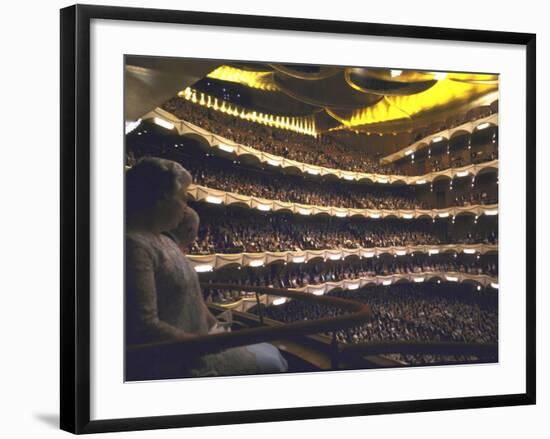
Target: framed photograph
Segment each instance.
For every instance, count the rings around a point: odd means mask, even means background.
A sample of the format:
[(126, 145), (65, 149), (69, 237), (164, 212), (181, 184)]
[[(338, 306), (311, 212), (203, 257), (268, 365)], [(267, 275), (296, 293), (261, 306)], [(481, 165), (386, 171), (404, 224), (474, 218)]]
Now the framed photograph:
[(61, 428), (73, 434), (535, 404), (535, 34), (165, 10), (76, 5), (61, 10)]

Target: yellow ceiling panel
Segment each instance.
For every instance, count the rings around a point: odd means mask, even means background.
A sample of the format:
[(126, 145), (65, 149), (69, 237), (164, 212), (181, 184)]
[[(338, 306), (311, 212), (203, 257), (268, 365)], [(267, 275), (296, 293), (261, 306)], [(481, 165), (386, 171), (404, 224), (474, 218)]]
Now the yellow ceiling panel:
[(278, 87), (272, 82), (272, 72), (249, 71), (240, 69), (225, 65), (223, 65), (207, 75), (208, 78), (231, 82), (266, 91), (277, 91)]
[[(348, 120), (337, 118), (340, 122), (349, 127), (393, 121), (413, 117), (422, 113), (465, 103), (473, 99), (494, 91), (498, 89), (498, 82), (480, 83), (463, 82), (448, 74), (444, 79), (440, 80), (432, 87), (423, 92), (406, 96), (388, 96), (371, 107), (356, 110)], [(474, 78), (464, 78), (470, 80)]]

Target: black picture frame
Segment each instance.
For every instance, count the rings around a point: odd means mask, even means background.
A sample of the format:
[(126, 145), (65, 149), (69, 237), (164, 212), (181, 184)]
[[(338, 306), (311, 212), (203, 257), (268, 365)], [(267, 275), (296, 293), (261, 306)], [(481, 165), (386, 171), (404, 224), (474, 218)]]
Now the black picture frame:
[[(536, 150), (536, 38), (534, 34), (351, 22), (166, 10), (80, 5), (61, 9), (60, 29), (61, 139), (61, 227), (60, 362), (60, 428), (76, 434), (152, 429), (337, 417), (536, 404), (536, 324), (535, 315), (536, 243), (535, 168)], [(526, 143), (527, 147), (526, 244), (526, 364), (525, 393), (503, 395), (292, 408), (216, 413), (187, 414), (120, 419), (90, 420), (90, 150), (90, 23), (92, 19), (118, 20), (317, 32), (456, 41), (512, 44), (526, 46)]]

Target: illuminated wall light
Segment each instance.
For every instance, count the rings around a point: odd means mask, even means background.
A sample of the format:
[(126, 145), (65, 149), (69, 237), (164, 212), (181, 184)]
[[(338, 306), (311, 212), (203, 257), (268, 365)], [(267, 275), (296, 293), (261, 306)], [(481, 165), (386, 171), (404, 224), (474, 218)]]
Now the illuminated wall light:
[(411, 219), (413, 218), (413, 214), (407, 213), (405, 214), (403, 214), (403, 218), (406, 219)]
[(474, 249), (465, 249), (462, 251), (466, 254), (475, 254), (476, 252), (476, 250)]
[(359, 284), (348, 284), (347, 287), (348, 290), (357, 290), (359, 288)]
[(406, 250), (398, 250), (397, 252), (396, 250), (396, 255), (401, 256), (407, 255), (406, 254)]
[(266, 163), (271, 166), (275, 166), (276, 167), (280, 165), (280, 162), (272, 159), (267, 159)]
[(476, 291), (481, 291), (482, 287), (479, 285), (477, 285), (476, 289), (478, 290)]
[(418, 278), (413, 278), (413, 281), (416, 283), (420, 283), (424, 282), (424, 278), (422, 277), (416, 277)]
[(125, 134), (128, 134), (135, 130), (141, 123), (142, 121), (141, 117), (139, 120), (127, 122), (125, 124)]
[(376, 219), (380, 218), (380, 214), (372, 213), (368, 215), (371, 216), (369, 217)]
[(329, 259), (335, 261), (342, 259), (342, 256), (340, 255), (329, 255)]
[(213, 270), (213, 266), (208, 264), (204, 264), (202, 265), (198, 265), (194, 267), (195, 271), (199, 273), (208, 272), (212, 271)]
[(317, 296), (325, 295), (324, 294), (324, 290), (319, 289), (317, 290), (313, 290), (312, 293), (313, 294)]
[(257, 207), (258, 210), (263, 211), (269, 211), (271, 210), (271, 206), (267, 205), (259, 204)]
[(278, 306), (283, 304), (286, 303), (286, 297), (282, 297), (280, 298), (274, 299), (272, 303), (273, 305)]
[(385, 280), (381, 283), (385, 286), (391, 285), (392, 281), (390, 280)]
[(366, 258), (370, 258), (374, 257), (374, 253), (372, 252), (366, 252), (361, 255)]
[(436, 143), (442, 141), (444, 139), (443, 136), (440, 136), (436, 137), (432, 139), (432, 143)]
[(347, 215), (347, 213), (345, 212), (337, 212), (336, 211), (335, 216), (340, 217), (346, 217)]
[(231, 146), (221, 143), (218, 146), (219, 149), (224, 151), (226, 152), (233, 153), (235, 150), (235, 148)]
[(169, 130), (171, 130), (174, 128), (174, 124), (163, 119), (158, 117), (155, 117), (153, 120), (155, 124), (159, 125), (160, 126)]
[(451, 282), (456, 282), (458, 281), (458, 277), (448, 276), (446, 276), (446, 279)]
[(388, 183), (389, 180), (387, 179), (379, 179), (378, 182), (384, 184)]
[(392, 69), (391, 71), (390, 69), (390, 74), (392, 78), (400, 76), (402, 74), (402, 70), (400, 70)]
[(458, 171), (456, 175), (459, 177), (464, 177), (468, 175), (468, 171), (460, 171), (459, 173)]
[(350, 181), (354, 180), (354, 176), (349, 175), (345, 175), (342, 177), (346, 180)]
[(476, 127), (476, 130), (482, 130), (488, 128), (490, 125), (490, 123), (486, 122), (481, 124)]
[(250, 267), (259, 267), (263, 265), (265, 265), (264, 264), (263, 260), (251, 260), (249, 264)]
[(439, 254), (440, 250), (439, 252), (439, 249), (429, 249), (428, 254), (431, 255), (435, 254)]
[(292, 261), (295, 263), (301, 263), (305, 262), (305, 257), (303, 256), (295, 256), (297, 257), (293, 257)]
[(497, 283), (492, 283), (490, 284), (492, 288), (497, 289), (499, 288), (499, 284)]
[(498, 210), (488, 210), (484, 212), (486, 214), (484, 215), (493, 216), (498, 215)]
[(449, 217), (449, 213), (447, 212), (442, 212), (444, 213), (440, 213), (437, 215), (441, 218), (445, 218)]
[(206, 202), (214, 204), (221, 204), (223, 201), (223, 199), (218, 197), (210, 196), (210, 195), (205, 198)]
[(299, 208), (298, 211), (299, 214), (304, 215), (311, 215), (311, 210), (307, 209)]
[(305, 171), (308, 173), (312, 175), (319, 175), (320, 171), (316, 169), (313, 169), (309, 168)]
[(418, 185), (422, 185), (427, 183), (427, 180), (423, 179), (421, 180), (417, 180), (416, 183)]

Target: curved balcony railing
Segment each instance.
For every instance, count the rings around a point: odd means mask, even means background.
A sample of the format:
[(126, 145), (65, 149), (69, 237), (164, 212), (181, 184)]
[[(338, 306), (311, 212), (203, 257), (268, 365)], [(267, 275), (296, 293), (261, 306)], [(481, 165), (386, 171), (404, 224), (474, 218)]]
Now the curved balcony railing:
[[(459, 283), (470, 282), (485, 287), (490, 287), (494, 289), (498, 289), (498, 278), (485, 274), (475, 274), (459, 272), (445, 271), (424, 271), (426, 272), (408, 273), (396, 273), (388, 275), (372, 275), (319, 284), (312, 284), (301, 287), (294, 288), (292, 290), (320, 296), (337, 289), (344, 290), (356, 290), (367, 286), (374, 285), (388, 286), (401, 282), (419, 283), (439, 280), (440, 281)], [(248, 290), (244, 287), (237, 285), (233, 285), (232, 289), (239, 288), (249, 292), (254, 290)], [(213, 284), (203, 284), (213, 289)]]
[(450, 140), (456, 132), (465, 132), (471, 135), (477, 130), (492, 126), (498, 126), (498, 113), (497, 113), (459, 125), (455, 127), (440, 131), (429, 135), (394, 153), (387, 155), (381, 159), (381, 164), (389, 164), (417, 152), (422, 149), (427, 147), (436, 140), (437, 142), (443, 140)]
[[(299, 291), (261, 287), (240, 286), (242, 288), (252, 291), (256, 294), (272, 295), (336, 307), (348, 311), (349, 314), (285, 324), (273, 321), (274, 325), (258, 327), (209, 335), (198, 335), (183, 341), (170, 340), (126, 346), (126, 358), (136, 362), (154, 360), (155, 364), (165, 361), (172, 361), (179, 356), (197, 356), (220, 351), (231, 347), (244, 346), (261, 342), (267, 342), (316, 334), (332, 332), (332, 340), (330, 344), (331, 368), (338, 369), (343, 361), (362, 356), (393, 353), (408, 354), (435, 354), (493, 356), (498, 355), (498, 347), (494, 344), (404, 341), (389, 341), (354, 344), (339, 344), (335, 336), (335, 331), (347, 329), (365, 324), (373, 315), (369, 305), (351, 300), (334, 297), (310, 295)], [(236, 285), (220, 284), (209, 285), (221, 289), (235, 289)], [(260, 325), (264, 323), (260, 312)]]
[(285, 211), (302, 215), (310, 215), (325, 214), (338, 217), (347, 217), (360, 216), (373, 219), (395, 217), (395, 218), (410, 219), (428, 217), (432, 219), (454, 217), (461, 214), (468, 214), (478, 217), (482, 215), (498, 215), (498, 204), (484, 205), (458, 206), (439, 209), (399, 209), (395, 210), (385, 209), (362, 209), (326, 206), (317, 206), (266, 199), (233, 193), (193, 184), (189, 186), (188, 193), (195, 201), (201, 201), (213, 204), (239, 205), (263, 211)]
[[(303, 321), (276, 327), (262, 327), (209, 335), (198, 335), (183, 341), (168, 340), (127, 346), (127, 353), (141, 352), (151, 356), (165, 355), (171, 353), (180, 353), (184, 355), (201, 355), (219, 351), (227, 348), (247, 345), (255, 343), (284, 339), (286, 337), (294, 337), (302, 335), (308, 335), (348, 328), (362, 324), (370, 318), (371, 314), (370, 307), (366, 304), (350, 300), (333, 297), (320, 297), (298, 291), (278, 288), (239, 286), (243, 289), (254, 291), (255, 293), (283, 297), (336, 307), (348, 311), (348, 314), (327, 318), (323, 318), (313, 321)], [(222, 289), (235, 289), (237, 285), (223, 284), (213, 284), (207, 286)]]
[(250, 253), (227, 254), (187, 255), (188, 260), (197, 271), (202, 272), (214, 270), (231, 265), (254, 267), (261, 267), (275, 262), (294, 263), (305, 263), (317, 259), (336, 261), (345, 259), (352, 256), (363, 258), (370, 258), (385, 254), (403, 256), (414, 253), (422, 253), (433, 255), (451, 252), (470, 254), (498, 253), (498, 245), (494, 244), (441, 244), (439, 245), (419, 245), (365, 248), (361, 247), (350, 249), (333, 249)]
[(474, 177), (486, 169), (498, 169), (498, 160), (476, 164), (467, 165), (459, 168), (451, 168), (444, 170), (416, 176), (411, 176), (357, 172), (319, 166), (300, 162), (258, 150), (248, 146), (242, 145), (218, 135), (209, 132), (189, 122), (180, 119), (161, 108), (157, 108), (143, 117), (143, 120), (151, 120), (168, 129), (176, 129), (179, 135), (198, 137), (213, 150), (218, 150), (238, 156), (245, 155), (255, 157), (261, 163), (271, 166), (275, 169), (279, 167), (284, 168), (295, 168), (304, 174), (324, 176), (331, 175), (347, 181), (362, 181), (386, 185), (397, 183), (411, 185), (417, 185), (429, 183), (441, 178), (453, 179), (459, 177), (470, 176)]

